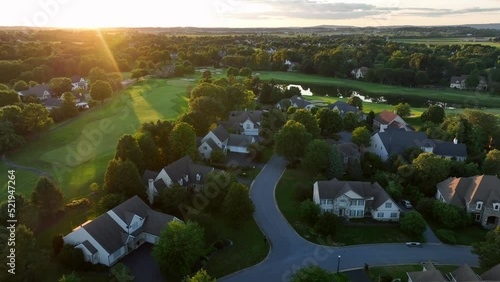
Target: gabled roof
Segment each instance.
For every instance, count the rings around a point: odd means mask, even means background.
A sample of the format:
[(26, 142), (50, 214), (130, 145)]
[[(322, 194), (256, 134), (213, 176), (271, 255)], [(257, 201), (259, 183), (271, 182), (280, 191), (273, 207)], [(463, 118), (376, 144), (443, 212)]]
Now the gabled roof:
[(159, 236), (167, 224), (175, 219), (173, 216), (163, 213), (155, 211), (151, 209), (148, 209), (147, 213), (148, 215), (145, 222), (142, 227), (144, 232), (154, 235)]
[(318, 181), (317, 183), (319, 195), (320, 199), (335, 199), (350, 191), (355, 193), (362, 197), (366, 200), (373, 198), (373, 202), (371, 204), (372, 208), (377, 208), (384, 203), (389, 199), (391, 199), (387, 192), (376, 182), (372, 184), (368, 182), (350, 181), (340, 181), (336, 179), (333, 179), (329, 181)]
[(329, 106), (330, 111), (331, 110), (335, 109), (335, 107), (338, 109), (342, 117), (346, 117), (345, 116), (348, 112), (352, 112), (356, 114), (361, 114), (362, 112), (357, 108), (345, 102), (339, 101), (338, 101), (330, 105)]
[(475, 203), (478, 201), (482, 201), (485, 206), (490, 206), (494, 203), (500, 203), (500, 180), (495, 176), (487, 175), (457, 178), (453, 177), (447, 179), (437, 184), (437, 188), (447, 203), (460, 207), (465, 208), (468, 203)]
[[(185, 156), (166, 167), (164, 169), (173, 182), (178, 184), (180, 179), (183, 179), (182, 186), (185, 186), (192, 183), (203, 184), (205, 176), (215, 168), (202, 165), (194, 164), (192, 160), (189, 156)], [(202, 178), (197, 181), (196, 176), (198, 175)], [(161, 180), (157, 180), (162, 182), (166, 188), (166, 184)], [(159, 187), (157, 187), (155, 181), (155, 187), (158, 191)], [(187, 175), (187, 180), (185, 178)]]
[(360, 156), (359, 147), (355, 144), (351, 142), (347, 143), (343, 143), (336, 145), (340, 154), (345, 157), (355, 157)]
[(134, 196), (111, 210), (128, 225), (130, 224), (135, 214), (145, 219), (147, 214), (147, 210), (150, 209), (138, 196)]
[(463, 265), (452, 272), (451, 273), (457, 282), (470, 282), (481, 281), (481, 278), (472, 270), (468, 264)]
[(50, 93), (52, 92), (49, 84), (47, 84), (43, 83), (32, 87), (30, 89), (21, 91), (19, 92), (23, 95), (21, 96), (28, 96), (33, 95), (39, 97), (39, 98), (44, 96), (45, 91), (46, 91)]
[(82, 77), (77, 75), (75, 75), (71, 77), (71, 82), (74, 83), (79, 83), (81, 81)]
[(306, 100), (300, 96), (295, 95), (291, 97), (290, 100), (291, 103), (296, 105), (298, 109), (303, 109), (312, 104), (312, 103)]
[(398, 117), (399, 117), (398, 115), (392, 112), (385, 110), (375, 117), (375, 120), (382, 124), (389, 124), (393, 121)]
[(159, 172), (155, 171), (147, 170), (145, 170), (143, 174), (143, 180), (145, 184), (148, 184), (149, 179), (153, 179), (153, 180), (158, 176)]
[(205, 142), (210, 148), (215, 149), (220, 149), (220, 148), (215, 142), (213, 139), (209, 138), (210, 139), (205, 140)]
[(51, 107), (49, 108), (57, 107), (61, 107), (63, 102), (62, 100), (54, 97), (49, 97), (44, 101), (42, 102), (43, 104), (46, 108)]
[(229, 138), (229, 134), (226, 129), (222, 125), (218, 125), (216, 128), (211, 131), (221, 142), (223, 142)]
[(107, 213), (105, 213), (82, 227), (106, 250), (109, 254), (113, 253), (124, 245), (124, 243), (121, 237), (123, 230), (113, 218)]
[(431, 141), (429, 138), (428, 140), (425, 132), (403, 131), (386, 131), (377, 133), (379, 136), (385, 148), (389, 154), (400, 154), (404, 152), (407, 148), (412, 147), (422, 147)]
[(236, 146), (247, 147), (253, 143), (254, 143), (255, 138), (252, 136), (240, 135), (234, 134), (230, 134), (228, 145), (229, 146)]
[(497, 265), (485, 272), (481, 275), (481, 278), (485, 281), (500, 281), (500, 264), (497, 264)]
[(434, 140), (435, 144), (433, 151), (434, 154), (442, 156), (447, 156), (462, 157), (466, 158), (467, 156), (467, 149), (466, 145), (462, 143), (460, 144), (454, 144), (453, 142), (441, 141)]
[(86, 240), (81, 244), (92, 254), (94, 254), (98, 252), (96, 248), (87, 240)]

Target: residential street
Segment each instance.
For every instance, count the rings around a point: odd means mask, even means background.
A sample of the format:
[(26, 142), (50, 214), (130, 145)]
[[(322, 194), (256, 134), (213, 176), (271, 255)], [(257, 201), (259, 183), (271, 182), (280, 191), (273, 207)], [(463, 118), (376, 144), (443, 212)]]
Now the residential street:
[(256, 206), (255, 219), (266, 235), (271, 244), (271, 251), (269, 255), (264, 261), (257, 265), (224, 277), (220, 281), (250, 282), (257, 281), (287, 281), (295, 271), (308, 264), (318, 264), (322, 267), (331, 271), (336, 271), (340, 254), (340, 270), (363, 267), (365, 263), (372, 266), (399, 264), (412, 264), (430, 260), (436, 263), (443, 264), (459, 265), (466, 263), (472, 266), (478, 266), (477, 257), (470, 252), (471, 248), (463, 246), (452, 246), (441, 244), (434, 244), (430, 245), (424, 244), (422, 248), (407, 247), (404, 243), (363, 245), (335, 248), (316, 245), (307, 241), (298, 235), (288, 223), (278, 209), (274, 197), (274, 191), (277, 184), (286, 167), (286, 163), (283, 158), (274, 156), (257, 177), (251, 187), (250, 195)]

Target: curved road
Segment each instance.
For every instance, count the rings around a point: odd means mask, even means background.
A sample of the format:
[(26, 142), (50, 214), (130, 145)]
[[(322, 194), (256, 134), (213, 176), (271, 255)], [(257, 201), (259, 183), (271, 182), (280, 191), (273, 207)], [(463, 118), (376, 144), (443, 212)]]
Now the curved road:
[(365, 263), (372, 266), (419, 263), (425, 261), (431, 261), (442, 264), (459, 265), (466, 263), (472, 266), (478, 266), (477, 257), (470, 252), (471, 248), (464, 246), (453, 246), (441, 244), (425, 244), (420, 248), (416, 247), (412, 248), (408, 247), (403, 243), (362, 245), (342, 247), (331, 247), (316, 245), (300, 237), (288, 223), (277, 207), (274, 195), (275, 188), (286, 167), (286, 162), (283, 158), (274, 156), (257, 177), (251, 187), (250, 195), (256, 207), (255, 218), (258, 224), (266, 235), (271, 244), (271, 250), (267, 258), (261, 263), (222, 278), (218, 281), (252, 282), (257, 281), (288, 281), (293, 273), (307, 264), (317, 264), (326, 269), (333, 271), (337, 271), (338, 256), (341, 255), (340, 270), (363, 267)]

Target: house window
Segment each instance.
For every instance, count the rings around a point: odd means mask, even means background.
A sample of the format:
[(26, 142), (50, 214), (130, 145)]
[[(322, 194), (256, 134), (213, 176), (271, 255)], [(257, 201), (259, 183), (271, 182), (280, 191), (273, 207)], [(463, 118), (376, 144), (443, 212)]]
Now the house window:
[(496, 203), (493, 205), (493, 209), (496, 211), (500, 210), (500, 203)]
[(322, 204), (326, 204), (326, 199), (321, 199), (320, 202)]
[(385, 206), (385, 208), (392, 208), (392, 203), (386, 203)]
[(196, 180), (199, 181), (201, 180), (201, 175), (199, 174), (196, 175)]
[(384, 213), (383, 212), (379, 212), (378, 214), (377, 212), (377, 218), (384, 218)]
[(328, 199), (327, 202), (327, 204), (333, 204), (333, 200), (332, 199)]
[(476, 214), (475, 216), (475, 220), (477, 221), (481, 221), (480, 220), (481, 215), (480, 214)]
[(391, 218), (397, 218), (397, 213), (393, 212), (395, 213), (391, 213), (391, 216), (390, 214)]
[(357, 210), (357, 216), (361, 217), (362, 215), (363, 217), (363, 210)]
[(251, 129), (251, 126), (248, 122), (246, 125), (246, 129)]
[(355, 211), (354, 210), (350, 210), (349, 212), (349, 216), (352, 216), (350, 217), (355, 216)]
[(476, 210), (481, 210), (482, 208), (483, 202), (479, 201), (476, 203)]

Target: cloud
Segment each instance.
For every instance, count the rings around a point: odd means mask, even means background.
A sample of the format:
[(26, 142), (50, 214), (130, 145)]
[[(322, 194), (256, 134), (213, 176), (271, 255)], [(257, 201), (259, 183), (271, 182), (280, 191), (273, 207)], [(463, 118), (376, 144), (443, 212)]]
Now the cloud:
[(399, 15), (413, 15), (413, 16), (417, 15), (429, 17), (437, 17), (457, 15), (463, 14), (482, 13), (493, 13), (500, 12), (500, 8), (488, 8), (470, 7), (472, 8), (456, 9), (444, 9), (422, 8), (407, 8), (402, 11)]

